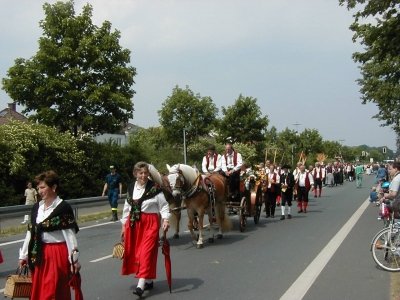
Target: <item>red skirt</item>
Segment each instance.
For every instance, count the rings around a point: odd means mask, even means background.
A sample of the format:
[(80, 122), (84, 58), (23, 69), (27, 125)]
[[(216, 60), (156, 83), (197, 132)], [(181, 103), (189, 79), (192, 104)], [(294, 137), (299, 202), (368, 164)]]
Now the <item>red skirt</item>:
[(3, 263), (3, 257), (1, 251), (0, 252), (0, 263)]
[(70, 264), (68, 260), (68, 251), (66, 243), (44, 243), (42, 249), (42, 256), (40, 265), (36, 265), (32, 273), (32, 287), (31, 300), (71, 300), (70, 285), (69, 287)]
[(141, 213), (140, 220), (136, 222), (133, 228), (130, 225), (129, 219), (125, 224), (124, 235), (124, 256), (122, 266), (122, 275), (136, 274), (136, 278), (156, 279), (156, 271), (158, 251), (158, 245), (160, 222), (159, 214), (153, 213)]

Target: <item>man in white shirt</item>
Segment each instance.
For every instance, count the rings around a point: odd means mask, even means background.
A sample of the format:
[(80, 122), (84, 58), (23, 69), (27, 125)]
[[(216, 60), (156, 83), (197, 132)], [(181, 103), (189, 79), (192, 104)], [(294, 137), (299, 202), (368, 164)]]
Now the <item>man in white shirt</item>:
[(325, 173), (323, 169), (321, 167), (319, 162), (317, 162), (315, 163), (315, 167), (313, 170), (314, 188), (314, 197), (321, 197), (322, 189), (322, 182), (323, 182), (325, 177)]
[(301, 164), (300, 169), (300, 173), (299, 173), (296, 181), (298, 185), (297, 197), (298, 203), (298, 213), (307, 212), (308, 202), (308, 195), (311, 188), (314, 184), (314, 180), (312, 175), (310, 172), (306, 172), (305, 170), (305, 166)]
[(222, 171), (222, 164), (223, 162), (222, 157), (220, 154), (216, 153), (216, 150), (214, 145), (210, 145), (207, 150), (207, 152), (202, 161), (202, 172), (205, 174), (209, 174)]
[(240, 170), (243, 163), (241, 154), (237, 152), (233, 149), (232, 144), (228, 143), (225, 147), (225, 153), (222, 159), (222, 165), (221, 167), (224, 172), (225, 176), (228, 177), (229, 187), (229, 198), (235, 198), (239, 195), (240, 175)]

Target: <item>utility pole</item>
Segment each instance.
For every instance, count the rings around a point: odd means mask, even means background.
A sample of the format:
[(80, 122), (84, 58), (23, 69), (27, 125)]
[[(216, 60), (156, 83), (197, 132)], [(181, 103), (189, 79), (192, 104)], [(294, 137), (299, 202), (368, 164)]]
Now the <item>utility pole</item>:
[(184, 164), (187, 164), (187, 157), (186, 142), (186, 128), (184, 128), (183, 131), (183, 148), (184, 160)]

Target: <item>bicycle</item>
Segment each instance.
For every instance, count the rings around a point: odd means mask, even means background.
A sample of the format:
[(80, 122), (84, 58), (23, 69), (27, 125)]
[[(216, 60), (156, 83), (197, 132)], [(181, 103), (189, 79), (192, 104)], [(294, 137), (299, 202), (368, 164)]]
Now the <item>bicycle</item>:
[(376, 234), (372, 240), (371, 247), (372, 256), (376, 264), (383, 269), (392, 272), (400, 272), (400, 222), (395, 220), (394, 215), (394, 211), (392, 211), (390, 221), (387, 228), (382, 229)]

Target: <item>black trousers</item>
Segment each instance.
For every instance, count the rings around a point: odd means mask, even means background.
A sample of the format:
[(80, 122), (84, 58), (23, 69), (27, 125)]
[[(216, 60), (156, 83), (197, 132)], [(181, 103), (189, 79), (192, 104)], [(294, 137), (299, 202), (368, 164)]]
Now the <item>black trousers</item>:
[(239, 171), (231, 173), (228, 177), (229, 194), (232, 195), (238, 194), (240, 190), (240, 175)]
[(276, 204), (277, 193), (271, 189), (269, 188), (268, 187), (266, 194), (266, 200), (265, 204), (266, 210), (266, 215), (269, 216), (274, 216), (275, 212)]
[(285, 204), (287, 203), (289, 207), (292, 206), (293, 195), (293, 191), (291, 190), (287, 190), (286, 192), (282, 192), (281, 195), (281, 205), (283, 206), (287, 205)]

